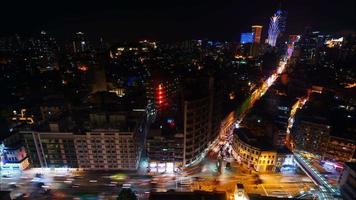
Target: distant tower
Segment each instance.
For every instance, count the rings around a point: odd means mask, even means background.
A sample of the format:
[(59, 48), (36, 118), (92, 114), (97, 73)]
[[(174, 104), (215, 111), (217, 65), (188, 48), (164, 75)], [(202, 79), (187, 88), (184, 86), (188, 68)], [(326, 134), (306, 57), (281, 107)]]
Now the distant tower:
[(286, 10), (284, 9), (283, 8), (282, 4), (283, 0), (280, 0), (279, 4), (279, 8), (276, 12), (275, 15), (278, 15), (280, 17), (279, 22), (279, 29), (281, 34), (282, 34), (286, 31), (287, 23), (287, 14), (288, 14)]
[(74, 53), (78, 53), (83, 52), (87, 50), (87, 43), (85, 38), (85, 34), (82, 32), (77, 32), (75, 35), (75, 37), (73, 43), (73, 51)]
[(279, 25), (280, 26), (279, 22), (280, 20), (280, 16), (275, 14), (276, 15), (272, 16), (270, 21), (268, 33), (268, 44), (273, 47), (277, 46), (276, 45), (276, 42), (278, 37), (280, 33)]
[(253, 25), (252, 27), (252, 31), (254, 36), (253, 43), (258, 44), (260, 43), (261, 39), (262, 26), (258, 25)]
[(279, 27), (280, 33), (284, 33), (286, 31), (287, 23), (287, 12), (284, 10), (280, 9), (276, 11), (275, 15), (278, 15), (279, 17)]
[(261, 37), (262, 30), (262, 26), (258, 25), (253, 25), (252, 28), (253, 37), (253, 41), (250, 54), (251, 56), (256, 57), (259, 53)]

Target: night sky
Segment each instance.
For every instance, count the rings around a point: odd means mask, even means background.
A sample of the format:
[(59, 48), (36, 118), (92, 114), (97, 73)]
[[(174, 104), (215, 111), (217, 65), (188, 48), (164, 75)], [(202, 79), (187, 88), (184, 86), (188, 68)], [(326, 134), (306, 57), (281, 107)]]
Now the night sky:
[[(127, 1), (121, 0), (111, 1), (101, 0), (93, 1), (71, 0), (23, 1), (7, 1), (1, 3), (0, 21), (1, 27), (0, 35), (7, 35), (15, 33), (34, 33), (44, 29), (61, 39), (68, 39), (72, 37), (73, 32), (80, 31), (86, 32), (92, 38), (102, 36), (107, 39), (120, 41), (127, 40), (147, 39), (168, 40), (196, 39), (203, 38), (231, 40), (237, 40), (241, 32), (250, 31), (250, 24), (262, 24), (264, 28), (263, 35), (267, 34), (266, 28), (269, 18), (279, 6), (279, 0), (218, 0), (214, 1), (206, 0), (168, 0), (164, 1), (156, 0), (139, 1), (135, 0)], [(331, 33), (343, 31), (354, 30), (355, 16), (355, 0), (283, 0), (282, 7), (288, 11), (287, 32), (293, 34), (302, 32), (305, 26), (311, 26), (324, 32)]]

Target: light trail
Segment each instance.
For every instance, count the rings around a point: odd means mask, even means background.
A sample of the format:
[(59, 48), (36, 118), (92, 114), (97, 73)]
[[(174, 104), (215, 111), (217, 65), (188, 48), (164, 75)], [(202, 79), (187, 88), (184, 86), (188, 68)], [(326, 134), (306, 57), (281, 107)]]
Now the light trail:
[(290, 132), (293, 126), (295, 120), (295, 116), (298, 110), (302, 109), (302, 108), (309, 99), (309, 95), (306, 95), (308, 96), (298, 99), (298, 101), (294, 103), (291, 109), (286, 132), (286, 139), (285, 143), (287, 147), (291, 150), (293, 150), (294, 147), (291, 135), (290, 136)]
[[(269, 87), (273, 85), (278, 78), (284, 71), (286, 67), (287, 62), (289, 58), (287, 54), (281, 59), (275, 72), (270, 76), (262, 83), (260, 87), (256, 88), (251, 94), (236, 111), (232, 111), (221, 123), (219, 133), (215, 140), (209, 145), (199, 157), (198, 159), (187, 165), (184, 167), (192, 167), (200, 163), (207, 155), (209, 151), (218, 152), (220, 153), (220, 151), (223, 147), (231, 149), (231, 156), (235, 157), (237, 154), (233, 150), (232, 145), (233, 135), (233, 131), (235, 127), (239, 127), (242, 121), (248, 112), (261, 97), (268, 91)], [(235, 199), (238, 195), (233, 194)]]
[(327, 181), (324, 176), (319, 173), (312, 165), (309, 161), (309, 160), (305, 158), (297, 151), (293, 151), (294, 157), (295, 157), (298, 164), (305, 173), (312, 179), (315, 184), (319, 186), (320, 190), (319, 189), (318, 195), (319, 199), (324, 200), (332, 200), (339, 199), (338, 196), (340, 196), (340, 192), (334, 187), (329, 183)]
[[(212, 143), (197, 162), (200, 162), (206, 155), (208, 151), (215, 151), (213, 152), (219, 151), (221, 144), (228, 144), (232, 150), (233, 129), (240, 126), (240, 124), (248, 112), (254, 105), (267, 91), (284, 71), (285, 70), (288, 58), (286, 55), (280, 61), (276, 71), (263, 82), (260, 87), (256, 88), (247, 99), (243, 103), (239, 111), (240, 112), (232, 112), (222, 121), (220, 131), (218, 136)], [(235, 155), (234, 153), (231, 154)]]

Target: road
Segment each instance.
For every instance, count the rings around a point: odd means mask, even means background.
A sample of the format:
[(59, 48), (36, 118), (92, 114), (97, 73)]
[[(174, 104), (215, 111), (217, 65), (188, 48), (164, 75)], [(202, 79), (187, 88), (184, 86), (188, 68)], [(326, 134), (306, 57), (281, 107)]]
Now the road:
[(311, 177), (314, 183), (319, 186), (320, 190), (319, 189), (318, 195), (319, 199), (324, 200), (326, 200), (341, 199), (340, 192), (336, 187), (329, 183), (327, 179), (313, 166), (309, 160), (309, 159), (305, 158), (300, 152), (296, 151), (294, 151), (294, 157), (295, 157), (298, 164), (309, 177)]
[[(314, 190), (312, 181), (304, 175), (283, 175), (279, 174), (261, 175), (262, 184), (256, 184), (256, 174), (252, 173), (251, 169), (245, 168), (241, 165), (236, 167), (235, 171), (227, 172), (222, 176), (216, 173), (217, 169), (216, 164), (216, 159), (221, 157), (226, 160), (235, 160), (233, 159), (224, 157), (226, 148), (232, 150), (233, 129), (239, 126), (244, 117), (257, 101), (266, 93), (268, 89), (277, 79), (281, 73), (285, 70), (286, 64), (285, 58), (280, 62), (277, 70), (256, 89), (251, 94), (237, 111), (231, 112), (222, 123), (219, 135), (209, 148), (209, 149), (205, 155), (208, 159), (212, 159), (211, 163), (203, 161), (202, 171), (209, 169), (212, 174), (208, 175), (199, 174), (199, 177), (204, 177), (203, 181), (199, 181), (195, 182), (193, 187), (196, 189), (200, 189), (209, 191), (218, 190), (226, 191), (231, 200), (235, 195), (234, 189), (237, 183), (243, 183), (246, 187), (246, 193), (256, 193), (268, 196), (285, 197), (295, 196), (304, 191)], [(294, 109), (295, 110), (306, 102), (303, 98)], [(234, 161), (233, 165), (239, 164)], [(230, 157), (234, 155), (232, 151)]]

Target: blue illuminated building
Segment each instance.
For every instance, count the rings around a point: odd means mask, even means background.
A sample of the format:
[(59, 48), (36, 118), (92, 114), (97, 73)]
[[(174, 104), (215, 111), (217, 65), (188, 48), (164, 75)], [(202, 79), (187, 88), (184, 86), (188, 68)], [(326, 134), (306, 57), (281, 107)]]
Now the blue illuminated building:
[(243, 44), (252, 43), (254, 38), (253, 35), (253, 33), (252, 32), (248, 32), (246, 33), (241, 33), (241, 37), (240, 41), (242, 45)]

